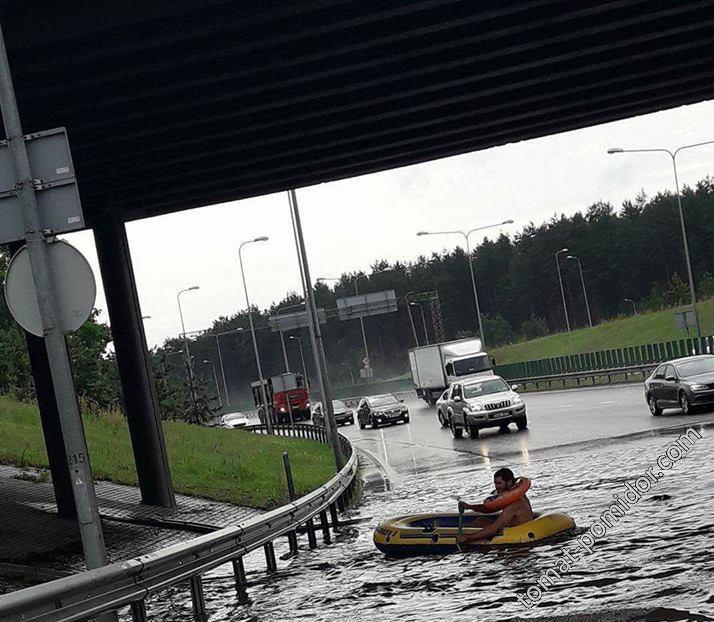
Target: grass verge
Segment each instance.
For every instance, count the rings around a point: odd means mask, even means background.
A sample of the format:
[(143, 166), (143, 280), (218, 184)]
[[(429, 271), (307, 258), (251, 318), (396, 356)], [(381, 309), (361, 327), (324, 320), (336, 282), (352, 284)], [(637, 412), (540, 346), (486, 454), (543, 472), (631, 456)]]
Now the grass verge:
[[(308, 440), (258, 435), (245, 431), (204, 428), (176, 422), (163, 422), (175, 492), (257, 508), (268, 509), (288, 502), (282, 459), (282, 451), (288, 451), (297, 495), (304, 494), (322, 485), (334, 475), (333, 454), (328, 446)], [(137, 483), (128, 429), (125, 419), (119, 413), (105, 413), (97, 417), (84, 416), (84, 425), (95, 478), (130, 485)], [(48, 463), (37, 405), (18, 402), (8, 397), (0, 397), (0, 462), (21, 466), (47, 467)]]
[[(572, 331), (568, 333), (560, 333), (528, 341), (513, 344), (489, 351), (496, 358), (498, 365), (593, 351), (662, 342), (686, 338), (685, 331), (675, 329), (674, 312), (682, 308), (645, 313), (635, 316), (615, 319), (595, 326)], [(701, 326), (703, 335), (714, 335), (714, 299), (708, 299), (698, 304)]]

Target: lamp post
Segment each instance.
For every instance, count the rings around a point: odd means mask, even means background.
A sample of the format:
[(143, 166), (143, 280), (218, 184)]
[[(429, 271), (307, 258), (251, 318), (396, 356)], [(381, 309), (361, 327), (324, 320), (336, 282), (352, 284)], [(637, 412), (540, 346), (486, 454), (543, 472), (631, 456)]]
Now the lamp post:
[(288, 340), (294, 340), (298, 342), (301, 359), (303, 372), (303, 375), (305, 382), (306, 387), (310, 386), (309, 385), (304, 356), (302, 344), (301, 340), (298, 336), (290, 335)]
[(245, 277), (242, 258), (242, 251), (244, 246), (251, 243), (268, 241), (268, 236), (261, 236), (250, 240), (242, 242), (239, 246), (238, 255), (240, 268), (247, 308), (249, 322), (253, 343), (261, 394), (265, 411), (265, 417), (267, 430), (269, 434), (273, 433), (272, 421), (270, 413), (266, 389), (261, 366), (259, 352), (255, 330), (253, 322), (251, 309)]
[(219, 337), (224, 335), (237, 333), (245, 330), (241, 327), (240, 327), (232, 331), (227, 331), (219, 333), (215, 335), (216, 342), (219, 360), (219, 364), (221, 371), (226, 401), (226, 405), (231, 406), (225, 371)]
[(592, 325), (593, 327), (591, 316), (587, 295), (583, 274), (582, 265), (580, 259), (576, 256), (571, 255), (567, 255), (566, 259), (570, 260), (574, 260), (578, 263), (581, 280), (582, 287), (589, 325), (592, 329)]
[(150, 315), (145, 315), (140, 318), (143, 320), (151, 319), (153, 317)]
[(410, 302), (409, 305), (411, 306), (418, 307), (421, 313), (422, 320), (425, 339), (426, 345), (429, 345), (429, 339), (425, 317), (423, 308), (421, 304), (414, 302)]
[(182, 335), (184, 356), (184, 360), (189, 387), (189, 393), (191, 402), (194, 412), (194, 416), (198, 418), (196, 397), (195, 392), (193, 374), (193, 369), (185, 327), (180, 298), (182, 293), (199, 290), (201, 288), (195, 285), (181, 290), (177, 293), (177, 301), (182, 329)]
[(637, 311), (635, 302), (631, 299), (625, 298), (624, 300), (631, 303), (633, 307), (633, 311), (634, 315), (637, 315)]
[(406, 306), (408, 313), (412, 331), (416, 347), (419, 347), (419, 343), (416, 332), (412, 314), (411, 311), (411, 303), (409, 299), (409, 295), (415, 292), (411, 291), (408, 291), (405, 295)]
[(559, 281), (562, 300), (566, 323), (566, 327), (568, 332), (570, 332), (570, 326), (563, 284), (561, 270), (560, 271), (559, 255), (562, 253), (568, 253), (568, 248), (563, 248), (558, 251), (555, 254), (556, 263)]
[(477, 321), (477, 326), (482, 345), (486, 347), (486, 341), (484, 333), (477, 291), (470, 247), (469, 242), (469, 236), (476, 231), (502, 226), (508, 224), (512, 224), (514, 221), (509, 219), (502, 222), (475, 228), (466, 232), (462, 231), (419, 231), (416, 236), (457, 234), (464, 237), (469, 265), (471, 281), (476, 309)]
[(219, 406), (222, 410), (223, 405), (220, 393), (220, 386), (219, 384), (215, 366), (213, 362), (204, 358), (203, 363), (211, 366), (213, 374), (216, 387), (217, 395)]
[(608, 149), (607, 154), (655, 152), (664, 153), (669, 155), (672, 161), (676, 194), (680, 223), (690, 291), (692, 308), (694, 312), (696, 325), (697, 337), (701, 339), (701, 331), (693, 276), (685, 222), (681, 200), (676, 163), (676, 157), (680, 151), (687, 149), (714, 144), (714, 141), (706, 141), (682, 146), (672, 151), (663, 148), (641, 149), (625, 149), (617, 147)]

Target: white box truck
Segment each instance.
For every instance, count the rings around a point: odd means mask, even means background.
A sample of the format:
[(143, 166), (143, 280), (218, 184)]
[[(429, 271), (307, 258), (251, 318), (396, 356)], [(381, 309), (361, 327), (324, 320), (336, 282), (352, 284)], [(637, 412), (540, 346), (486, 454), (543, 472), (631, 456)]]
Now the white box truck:
[(430, 405), (434, 405), (441, 394), (453, 381), (472, 376), (493, 374), (491, 361), (487, 353), (482, 349), (482, 345), (479, 339), (470, 338), (418, 347), (409, 350), (410, 363), (414, 385), (418, 396), (425, 400)]

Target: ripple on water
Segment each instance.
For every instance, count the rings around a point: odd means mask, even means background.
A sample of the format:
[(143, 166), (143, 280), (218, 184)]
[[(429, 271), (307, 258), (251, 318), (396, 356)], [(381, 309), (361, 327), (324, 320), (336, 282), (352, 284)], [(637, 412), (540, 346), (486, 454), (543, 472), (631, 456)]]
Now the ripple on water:
[[(708, 436), (701, 439), (595, 546), (592, 554), (586, 556), (545, 593), (537, 608), (525, 609), (518, 598), (560, 557), (564, 546), (572, 546), (574, 541), (547, 543), (533, 548), (401, 559), (387, 559), (372, 544), (372, 529), (377, 521), (390, 516), (425, 510), (454, 510), (456, 497), (477, 499), (490, 492), (492, 471), (475, 462), (472, 470), (420, 475), (404, 479), (391, 491), (369, 494), (351, 518), (371, 516), (375, 519), (344, 530), (331, 545), (311, 552), (305, 547), (298, 558), (282, 562), (276, 575), (266, 575), (261, 551), (247, 557), (251, 603), (242, 606), (235, 603), (233, 577), (225, 566), (205, 576), (205, 592), (211, 620), (230, 622), (243, 620), (392, 621), (434, 622), (438, 620), (500, 620), (533, 619), (573, 621), (635, 621), (714, 620), (714, 577), (712, 477), (714, 466), (714, 444)], [(560, 509), (573, 515), (581, 533), (595, 522), (625, 484), (642, 475), (672, 439), (653, 437), (598, 449), (531, 461), (522, 474), (535, 479), (529, 495), (536, 509)], [(188, 589), (172, 589), (169, 598), (150, 602), (149, 612), (152, 619), (177, 620), (191, 616)]]

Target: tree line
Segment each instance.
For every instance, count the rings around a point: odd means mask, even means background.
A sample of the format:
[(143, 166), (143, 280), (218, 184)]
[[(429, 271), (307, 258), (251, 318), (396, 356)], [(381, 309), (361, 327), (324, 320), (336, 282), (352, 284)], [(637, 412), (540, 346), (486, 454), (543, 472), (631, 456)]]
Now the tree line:
[[(671, 192), (661, 192), (649, 198), (643, 192), (617, 209), (609, 203), (597, 202), (570, 216), (560, 215), (540, 224), (530, 223), (512, 237), (505, 235), (476, 244), (472, 255), (486, 339), (491, 347), (566, 329), (556, 265), (556, 251), (567, 247), (568, 253), (560, 253), (560, 266), (570, 322), (573, 327), (586, 326), (588, 321), (578, 264), (565, 255), (579, 257), (594, 324), (632, 311), (631, 298), (639, 310), (656, 309), (688, 302), (689, 296), (676, 198)], [(358, 320), (340, 321), (336, 316), (337, 299), (354, 293), (354, 279), (359, 278), (359, 293), (393, 289), (400, 302), (396, 312), (364, 319), (371, 364), (377, 378), (386, 379), (408, 371), (407, 350), (415, 345), (414, 331), (420, 344), (435, 338), (430, 304), (412, 308), (414, 329), (409, 318), (404, 294), (437, 291), (446, 340), (478, 334), (467, 256), (460, 247), (403, 262), (374, 261), (371, 273), (349, 273), (333, 286), (315, 283), (316, 305), (326, 310), (328, 318), (322, 329), (330, 377), (334, 385), (358, 384), (365, 354)], [(250, 384), (257, 376), (246, 310), (216, 319), (206, 331), (189, 338), (200, 412), (189, 403), (179, 335), (152, 351), (159, 399), (164, 417), (197, 421), (207, 418), (218, 408), (218, 394), (226, 411), (250, 403)], [(109, 327), (96, 321), (96, 315), (69, 339), (79, 395), (88, 405), (99, 408), (121, 407), (114, 356), (105, 349), (111, 338)], [(700, 299), (714, 294), (714, 255), (709, 250), (714, 239), (714, 180), (707, 178), (682, 191), (693, 270)], [(23, 333), (10, 317), (3, 301), (0, 305), (0, 392), (31, 399), (33, 392)], [(252, 309), (265, 377), (286, 370), (280, 335), (270, 330), (269, 316), (293, 310), (303, 302), (301, 293), (291, 292), (267, 309)], [(315, 381), (314, 363), (307, 328), (283, 334), (289, 369), (302, 372), (302, 347), (308, 380)], [(0, 250), (0, 276), (4, 276), (8, 255)], [(428, 332), (424, 335), (422, 311)]]

